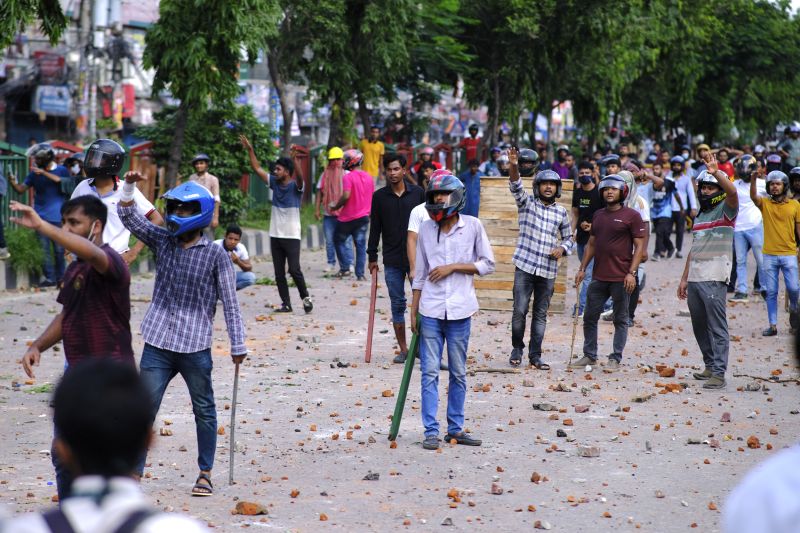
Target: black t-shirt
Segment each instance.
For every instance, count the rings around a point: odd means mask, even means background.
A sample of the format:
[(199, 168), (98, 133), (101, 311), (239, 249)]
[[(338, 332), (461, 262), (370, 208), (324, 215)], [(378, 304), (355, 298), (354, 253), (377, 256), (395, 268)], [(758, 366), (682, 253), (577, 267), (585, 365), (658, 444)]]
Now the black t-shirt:
[(590, 234), (580, 228), (580, 224), (585, 221), (591, 222), (595, 212), (603, 207), (598, 188), (596, 187), (590, 191), (586, 191), (582, 188), (577, 188), (573, 191), (572, 206), (578, 209), (578, 214), (576, 242), (582, 245), (588, 243)]

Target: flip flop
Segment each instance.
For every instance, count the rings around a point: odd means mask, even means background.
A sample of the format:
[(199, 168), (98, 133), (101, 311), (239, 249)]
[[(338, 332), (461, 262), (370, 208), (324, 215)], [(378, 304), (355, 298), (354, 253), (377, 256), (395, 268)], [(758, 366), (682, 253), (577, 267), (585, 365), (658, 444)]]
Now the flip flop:
[[(210, 476), (202, 471), (198, 477), (195, 484), (192, 489), (191, 494), (193, 496), (205, 497), (213, 495), (213, 487)], [(206, 481), (208, 485), (200, 483), (201, 479)]]
[(550, 365), (540, 360), (530, 361), (531, 366), (533, 366), (539, 370), (550, 370)]

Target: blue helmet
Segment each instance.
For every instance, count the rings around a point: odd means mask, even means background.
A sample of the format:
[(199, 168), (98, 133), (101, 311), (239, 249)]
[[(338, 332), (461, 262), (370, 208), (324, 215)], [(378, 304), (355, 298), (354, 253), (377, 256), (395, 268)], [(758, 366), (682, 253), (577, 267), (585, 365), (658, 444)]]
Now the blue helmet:
[[(191, 181), (180, 185), (166, 192), (163, 196), (167, 203), (166, 210), (166, 228), (174, 237), (193, 230), (205, 228), (210, 224), (213, 217), (215, 202), (213, 196), (209, 190), (196, 182)], [(178, 216), (173, 212), (181, 204), (189, 204), (193, 209), (193, 214), (186, 216)]]
[[(465, 187), (461, 181), (449, 172), (440, 171), (441, 174), (431, 177), (426, 192), (426, 201), (425, 206), (431, 219), (438, 223), (442, 221), (450, 218), (462, 211), (466, 203), (466, 192)], [(435, 194), (445, 192), (450, 193), (446, 202), (442, 203), (435, 203), (434, 198)]]

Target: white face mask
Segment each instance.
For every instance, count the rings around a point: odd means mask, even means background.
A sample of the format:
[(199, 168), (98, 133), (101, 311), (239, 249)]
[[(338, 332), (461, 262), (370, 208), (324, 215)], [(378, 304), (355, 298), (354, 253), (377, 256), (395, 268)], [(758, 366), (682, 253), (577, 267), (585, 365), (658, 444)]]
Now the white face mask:
[(76, 175), (80, 172), (80, 165), (78, 164), (74, 164), (70, 169), (71, 172)]

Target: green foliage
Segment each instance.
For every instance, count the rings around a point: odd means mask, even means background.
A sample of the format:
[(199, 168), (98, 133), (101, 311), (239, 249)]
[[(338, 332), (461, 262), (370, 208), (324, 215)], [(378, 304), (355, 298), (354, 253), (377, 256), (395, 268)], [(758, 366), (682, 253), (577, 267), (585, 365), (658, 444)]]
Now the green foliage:
[(68, 21), (61, 8), (61, 3), (57, 0), (3, 0), (0, 4), (0, 51), (12, 43), (16, 35), (21, 32), (29, 25), (38, 19), (41, 31), (48, 37), (52, 45), (56, 45), (63, 31), (67, 25)]
[[(238, 221), (247, 205), (246, 195), (240, 190), (239, 185), (244, 174), (251, 173), (251, 179), (260, 179), (252, 172), (246, 150), (241, 146), (238, 136), (243, 133), (250, 139), (263, 166), (276, 157), (277, 153), (271, 139), (271, 129), (257, 120), (250, 107), (230, 105), (207, 108), (191, 109), (187, 126), (186, 137), (182, 147), (180, 172), (183, 180), (194, 172), (190, 162), (194, 155), (200, 152), (208, 154), (211, 159), (209, 172), (219, 178), (221, 202), (220, 211), (220, 226)], [(136, 134), (153, 141), (156, 157), (162, 160), (167, 157), (173, 134), (177, 108), (169, 106), (155, 115), (154, 124), (139, 129)]]
[(9, 262), (14, 270), (26, 272), (34, 276), (42, 275), (44, 258), (43, 253), (35, 231), (26, 228), (18, 227), (6, 231), (6, 239), (9, 251), (11, 255)]

